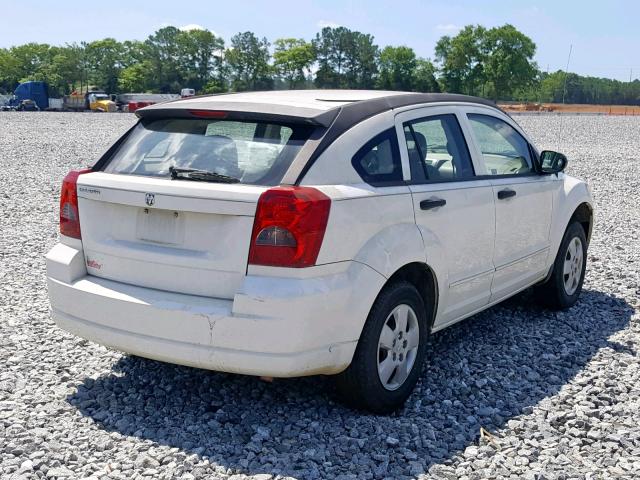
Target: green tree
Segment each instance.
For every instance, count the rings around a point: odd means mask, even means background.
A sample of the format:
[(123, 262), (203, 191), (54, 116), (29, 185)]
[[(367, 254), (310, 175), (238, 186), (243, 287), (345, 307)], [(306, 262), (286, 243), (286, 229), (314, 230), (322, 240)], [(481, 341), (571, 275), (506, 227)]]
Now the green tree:
[(146, 57), (152, 66), (152, 73), (153, 83), (150, 87), (163, 93), (175, 92), (180, 90), (183, 85), (183, 79), (180, 60), (180, 39), (181, 32), (177, 27), (169, 26), (160, 29), (153, 34), (149, 36), (145, 42), (145, 49)]
[(417, 64), (417, 59), (415, 53), (411, 48), (404, 46), (395, 47), (387, 46), (381, 51), (379, 59), (379, 75), (377, 81), (377, 87), (382, 89), (410, 91), (414, 89), (415, 83), (415, 72)]
[(484, 76), (489, 85), (493, 99), (510, 98), (514, 91), (525, 88), (534, 82), (537, 72), (537, 66), (532, 60), (536, 50), (536, 44), (528, 37), (511, 25), (507, 24), (503, 26), (492, 28), (485, 32), (482, 42), (482, 49), (484, 53), (484, 66), (483, 70)]
[(120, 73), (123, 68), (122, 60), (125, 52), (121, 43), (112, 38), (95, 41), (90, 43), (86, 46), (86, 56), (90, 71), (91, 79), (98, 87), (110, 93), (115, 93), (118, 89), (118, 78)]
[(184, 83), (185, 87), (193, 88), (200, 91), (210, 82), (214, 79), (221, 81), (221, 67), (224, 48), (224, 40), (214, 35), (211, 31), (207, 30), (193, 29), (195, 30), (181, 31), (177, 38), (179, 49), (178, 57)]
[(288, 88), (297, 88), (304, 83), (312, 65), (315, 60), (315, 51), (312, 43), (307, 42), (303, 39), (287, 38), (278, 39), (274, 42), (275, 50), (273, 56), (275, 69), (287, 82)]
[(355, 31), (351, 33), (352, 43), (351, 48), (347, 50), (347, 70), (346, 75), (350, 88), (369, 89), (375, 87), (376, 77), (378, 72), (377, 63), (378, 65), (379, 50), (378, 46), (374, 44), (374, 36)]
[(269, 49), (270, 45), (266, 38), (260, 39), (251, 32), (239, 33), (232, 37), (231, 42), (231, 46), (226, 52), (225, 57), (229, 72), (229, 77), (231, 81), (231, 87), (233, 91), (256, 90), (267, 90), (272, 88), (273, 84), (272, 69), (269, 63), (270, 58)]
[(413, 73), (412, 84), (412, 90), (420, 92), (440, 92), (440, 87), (436, 78), (436, 68), (430, 60), (419, 58), (416, 61), (416, 65)]
[(379, 49), (373, 42), (373, 36), (350, 30), (344, 27), (325, 27), (316, 36), (313, 42), (316, 53), (318, 65), (315, 82), (319, 88), (371, 88), (375, 85), (376, 79)]
[(134, 64), (148, 59), (149, 55), (149, 46), (145, 42), (136, 40), (127, 40), (122, 43), (122, 56), (121, 63), (125, 68)]
[(435, 57), (440, 66), (441, 80), (443, 87), (446, 91), (456, 93), (475, 94), (480, 93), (485, 80), (484, 65), (486, 55), (484, 50), (486, 29), (479, 25), (469, 25), (463, 28), (455, 37), (443, 36), (437, 43), (435, 49)]
[(152, 70), (153, 65), (148, 59), (139, 63), (135, 63), (123, 69), (120, 73), (118, 83), (119, 91), (126, 92), (134, 92), (143, 93), (151, 90), (151, 86), (153, 85)]
[(344, 27), (324, 27), (321, 32), (317, 34), (313, 43), (316, 54), (318, 65), (315, 82), (318, 87), (323, 88), (342, 88), (346, 87), (343, 77), (347, 61), (346, 56), (346, 51), (348, 47), (350, 31)]
[(20, 76), (19, 71), (20, 67), (16, 58), (9, 49), (2, 48), (0, 51), (0, 92), (10, 93), (14, 90)]

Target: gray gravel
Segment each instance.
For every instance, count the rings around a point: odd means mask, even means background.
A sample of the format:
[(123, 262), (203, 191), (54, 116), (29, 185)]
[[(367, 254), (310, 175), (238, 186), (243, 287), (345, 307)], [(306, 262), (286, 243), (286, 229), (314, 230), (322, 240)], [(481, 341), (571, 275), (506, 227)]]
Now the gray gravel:
[[(214, 373), (129, 357), (76, 338), (56, 328), (49, 317), (43, 255), (57, 241), (57, 197), (61, 179), (68, 170), (90, 164), (113, 140), (133, 123), (135, 117), (123, 114), (0, 113), (0, 449), (0, 478), (247, 478), (404, 478), (475, 479), (486, 478), (575, 479), (637, 477), (640, 467), (639, 261), (640, 257), (640, 118), (583, 116), (579, 117), (534, 116), (517, 118), (543, 148), (559, 148), (570, 157), (569, 171), (591, 182), (597, 208), (597, 224), (589, 254), (589, 269), (581, 302), (566, 313), (552, 313), (539, 308), (527, 293), (432, 337), (432, 358), (404, 411), (385, 418), (353, 412), (334, 402), (327, 379), (277, 380), (269, 385), (254, 378)], [(563, 139), (558, 146), (558, 123), (563, 122)]]

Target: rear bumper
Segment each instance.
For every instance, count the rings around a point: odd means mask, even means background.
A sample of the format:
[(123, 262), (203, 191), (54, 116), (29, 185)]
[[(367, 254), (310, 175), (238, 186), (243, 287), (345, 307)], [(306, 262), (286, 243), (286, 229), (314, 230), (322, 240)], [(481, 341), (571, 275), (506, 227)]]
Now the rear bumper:
[(129, 285), (88, 275), (84, 266), (84, 255), (81, 249), (59, 244), (47, 254), (47, 278), (53, 319), (62, 328), (76, 335), (124, 352), (162, 361), (225, 372), (282, 377), (338, 373), (350, 364), (363, 325), (372, 302), (386, 279), (367, 266), (354, 262), (331, 267), (332, 273), (315, 277), (295, 278), (248, 275), (233, 300), (228, 300), (174, 293)]

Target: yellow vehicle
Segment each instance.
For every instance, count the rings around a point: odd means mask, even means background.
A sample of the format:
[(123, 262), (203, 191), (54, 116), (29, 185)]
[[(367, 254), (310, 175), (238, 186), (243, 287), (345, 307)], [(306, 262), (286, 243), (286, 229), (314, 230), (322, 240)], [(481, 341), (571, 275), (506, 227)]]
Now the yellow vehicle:
[(104, 92), (100, 91), (90, 91), (92, 92), (82, 93), (74, 92), (64, 98), (64, 109), (79, 111), (84, 110), (89, 110), (99, 112), (114, 112), (117, 110), (117, 106), (115, 102), (111, 100), (110, 96)]
[(91, 111), (114, 112), (117, 110), (116, 104), (106, 93), (102, 92), (90, 92), (87, 96), (87, 102)]

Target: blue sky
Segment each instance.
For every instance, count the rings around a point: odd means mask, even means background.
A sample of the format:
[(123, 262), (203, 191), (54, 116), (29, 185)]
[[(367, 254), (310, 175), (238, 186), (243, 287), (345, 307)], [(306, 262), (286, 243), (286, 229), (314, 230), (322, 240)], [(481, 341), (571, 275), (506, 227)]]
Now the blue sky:
[(33, 41), (59, 44), (110, 37), (120, 40), (142, 39), (162, 26), (200, 25), (217, 33), (227, 41), (236, 32), (250, 30), (271, 40), (281, 37), (299, 37), (311, 39), (323, 25), (338, 25), (373, 34), (378, 45), (408, 45), (422, 57), (432, 57), (435, 43), (443, 34), (455, 34), (459, 27), (472, 23), (494, 26), (509, 22), (531, 37), (538, 46), (536, 60), (542, 70), (565, 69), (570, 44), (574, 46), (569, 70), (583, 74), (628, 80), (632, 69), (634, 78), (640, 78), (640, 2), (631, 0), (583, 1), (568, 0), (506, 1), (501, 0), (427, 1), (412, 0), (394, 1), (319, 0), (211, 1), (140, 0), (96, 2), (54, 2), (42, 0), (0, 0), (0, 48)]

